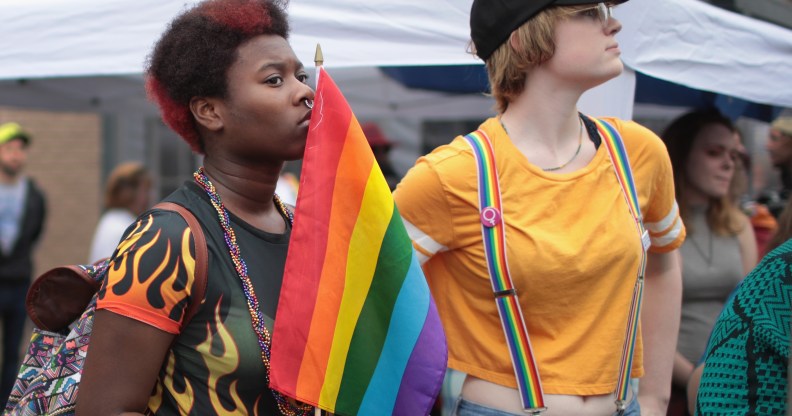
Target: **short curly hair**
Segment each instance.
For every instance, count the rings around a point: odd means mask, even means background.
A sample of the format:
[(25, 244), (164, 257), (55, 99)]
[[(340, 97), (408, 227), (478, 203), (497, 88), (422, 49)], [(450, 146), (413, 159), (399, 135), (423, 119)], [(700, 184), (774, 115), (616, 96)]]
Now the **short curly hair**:
[(259, 35), (275, 35), (288, 39), (289, 27), (286, 12), (287, 0), (206, 0), (183, 12), (173, 20), (154, 48), (147, 61), (146, 76), (146, 88), (149, 98), (158, 105), (164, 122), (187, 142), (195, 152), (204, 153), (204, 146), (189, 107), (190, 100), (195, 96), (226, 98), (228, 91), (227, 72), (237, 58), (237, 50), (245, 42)]

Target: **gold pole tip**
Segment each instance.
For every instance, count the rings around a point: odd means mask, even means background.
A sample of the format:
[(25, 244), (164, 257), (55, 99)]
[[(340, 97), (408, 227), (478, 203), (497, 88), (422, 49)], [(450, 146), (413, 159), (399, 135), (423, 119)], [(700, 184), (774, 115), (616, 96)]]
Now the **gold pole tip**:
[(320, 44), (317, 43), (314, 61), (317, 67), (322, 66), (324, 61), (322, 52)]

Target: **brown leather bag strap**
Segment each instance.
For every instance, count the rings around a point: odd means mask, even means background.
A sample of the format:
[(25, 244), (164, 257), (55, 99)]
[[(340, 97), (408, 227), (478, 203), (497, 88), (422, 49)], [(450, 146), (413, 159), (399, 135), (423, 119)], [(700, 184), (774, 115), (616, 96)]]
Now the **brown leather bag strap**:
[(187, 223), (193, 236), (195, 247), (195, 261), (194, 282), (191, 295), (191, 299), (184, 316), (183, 325), (191, 320), (197, 312), (204, 298), (207, 285), (208, 255), (206, 242), (202, 227), (191, 211), (181, 205), (171, 202), (160, 202), (152, 208), (170, 211), (178, 213)]

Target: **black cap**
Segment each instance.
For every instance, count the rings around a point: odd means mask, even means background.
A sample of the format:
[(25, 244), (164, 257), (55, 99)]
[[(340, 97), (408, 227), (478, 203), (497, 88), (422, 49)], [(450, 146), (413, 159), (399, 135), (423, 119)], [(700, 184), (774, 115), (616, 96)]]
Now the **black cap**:
[[(512, 32), (541, 11), (550, 6), (563, 6), (589, 4), (595, 4), (600, 2), (588, 0), (473, 0), (470, 17), (471, 38), (475, 46), (477, 56), (486, 61), (497, 48), (507, 40)], [(628, 0), (615, 0), (607, 3), (622, 3)]]

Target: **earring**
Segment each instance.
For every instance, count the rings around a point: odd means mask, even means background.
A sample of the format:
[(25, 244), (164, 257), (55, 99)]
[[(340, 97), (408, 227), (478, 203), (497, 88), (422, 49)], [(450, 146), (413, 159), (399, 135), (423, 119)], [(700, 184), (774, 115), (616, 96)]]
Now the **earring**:
[(305, 98), (307, 99), (305, 99), (303, 100), (305, 105), (308, 109), (312, 109), (314, 106), (314, 100)]

